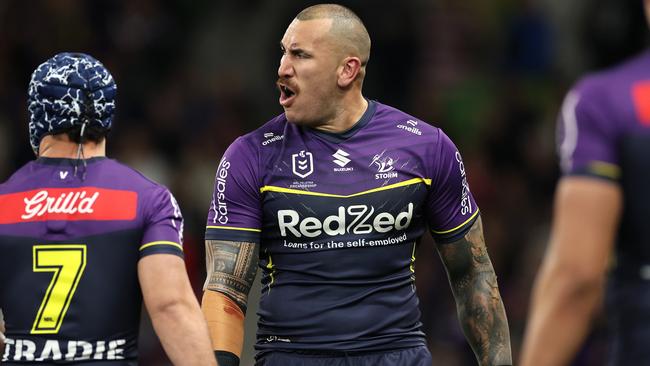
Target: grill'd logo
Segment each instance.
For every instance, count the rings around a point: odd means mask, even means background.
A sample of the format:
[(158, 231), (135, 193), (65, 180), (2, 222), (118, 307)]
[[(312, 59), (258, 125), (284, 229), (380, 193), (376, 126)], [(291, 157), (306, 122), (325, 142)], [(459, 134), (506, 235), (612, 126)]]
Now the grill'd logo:
[(413, 203), (409, 202), (405, 211), (399, 213), (395, 216), (389, 212), (381, 212), (375, 215), (375, 210), (374, 206), (363, 205), (339, 206), (336, 214), (325, 217), (322, 222), (318, 217), (306, 217), (301, 220), (300, 215), (296, 210), (278, 210), (277, 215), (281, 237), (285, 237), (290, 234), (296, 237), (316, 237), (324, 233), (329, 236), (345, 235), (346, 233), (359, 234), (368, 234), (374, 231), (380, 233), (386, 233), (392, 230), (403, 230), (409, 227), (413, 216)]
[(99, 191), (87, 197), (87, 191), (82, 191), (62, 193), (59, 197), (50, 197), (47, 190), (41, 190), (32, 197), (24, 199), (25, 207), (24, 205), (25, 214), (21, 215), (22, 220), (28, 220), (34, 217), (42, 217), (45, 213), (82, 214), (93, 214), (93, 206), (99, 195)]
[(118, 190), (88, 186), (86, 187), (64, 188), (43, 188), (0, 195), (0, 224), (6, 224), (54, 220), (74, 221), (79, 220), (132, 220), (136, 218), (138, 203), (138, 192), (123, 190)]

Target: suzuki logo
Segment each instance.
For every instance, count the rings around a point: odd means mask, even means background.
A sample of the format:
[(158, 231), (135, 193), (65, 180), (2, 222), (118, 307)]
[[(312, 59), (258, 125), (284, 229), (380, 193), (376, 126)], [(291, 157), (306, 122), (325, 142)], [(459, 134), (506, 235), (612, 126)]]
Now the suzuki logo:
[(295, 175), (302, 178), (305, 178), (313, 173), (313, 157), (312, 153), (302, 150), (296, 154), (292, 154), (292, 170)]
[(332, 156), (336, 159), (332, 161), (341, 167), (345, 167), (351, 160), (346, 157), (350, 154), (340, 149), (338, 149)]

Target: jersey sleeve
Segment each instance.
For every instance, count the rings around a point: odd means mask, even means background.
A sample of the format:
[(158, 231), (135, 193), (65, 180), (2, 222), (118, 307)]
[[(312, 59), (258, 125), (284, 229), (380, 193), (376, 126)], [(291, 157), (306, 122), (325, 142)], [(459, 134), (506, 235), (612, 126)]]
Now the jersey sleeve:
[(160, 253), (173, 254), (183, 257), (183, 218), (178, 203), (172, 194), (165, 187), (156, 187), (148, 202), (148, 211), (145, 215), (145, 225), (140, 250), (140, 258), (147, 255)]
[(567, 94), (558, 118), (557, 133), (557, 142), (560, 164), (563, 175), (584, 175), (616, 180), (620, 177), (620, 171), (616, 143), (617, 135), (615, 129), (615, 121), (609, 120), (606, 116), (606, 102), (601, 98), (596, 87), (589, 85), (579, 85)]
[(434, 146), (434, 154), (430, 161), (430, 171), (432, 175), (431, 186), (426, 203), (428, 223), (433, 237), (437, 243), (449, 243), (458, 240), (469, 230), (478, 216), (479, 210), (469, 188), (464, 164), (461, 155), (455, 145), (442, 131), (438, 130), (437, 140)]
[(260, 239), (262, 216), (260, 189), (258, 173), (258, 154), (243, 138), (237, 138), (225, 152), (217, 168), (213, 193), (208, 214), (205, 238), (207, 240), (222, 240), (254, 242), (258, 243)]

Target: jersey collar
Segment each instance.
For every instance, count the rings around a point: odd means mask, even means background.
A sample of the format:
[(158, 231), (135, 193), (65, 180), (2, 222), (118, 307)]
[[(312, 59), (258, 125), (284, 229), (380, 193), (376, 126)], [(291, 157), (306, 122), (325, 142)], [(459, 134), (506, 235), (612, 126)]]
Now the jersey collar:
[[(73, 165), (77, 159), (71, 158), (59, 158), (43, 157), (39, 157), (34, 161), (39, 164), (50, 165)], [(88, 164), (107, 159), (107, 156), (99, 156), (85, 159), (87, 164)]]
[(375, 113), (376, 109), (376, 102), (372, 100), (368, 100), (368, 106), (366, 110), (359, 120), (349, 129), (345, 131), (340, 133), (336, 133), (321, 131), (306, 127), (304, 129), (309, 132), (330, 142), (336, 143), (340, 143), (345, 141), (353, 136), (365, 126), (371, 120)]

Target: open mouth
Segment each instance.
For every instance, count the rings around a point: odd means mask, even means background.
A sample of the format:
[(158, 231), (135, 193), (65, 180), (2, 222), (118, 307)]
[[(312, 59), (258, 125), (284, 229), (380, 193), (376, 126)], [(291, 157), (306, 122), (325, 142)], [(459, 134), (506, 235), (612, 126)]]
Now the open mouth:
[(292, 88), (283, 84), (278, 83), (278, 87), (280, 91), (280, 96), (279, 100), (280, 104), (284, 107), (289, 107), (292, 103), (295, 98), (296, 94), (297, 94), (295, 90)]

